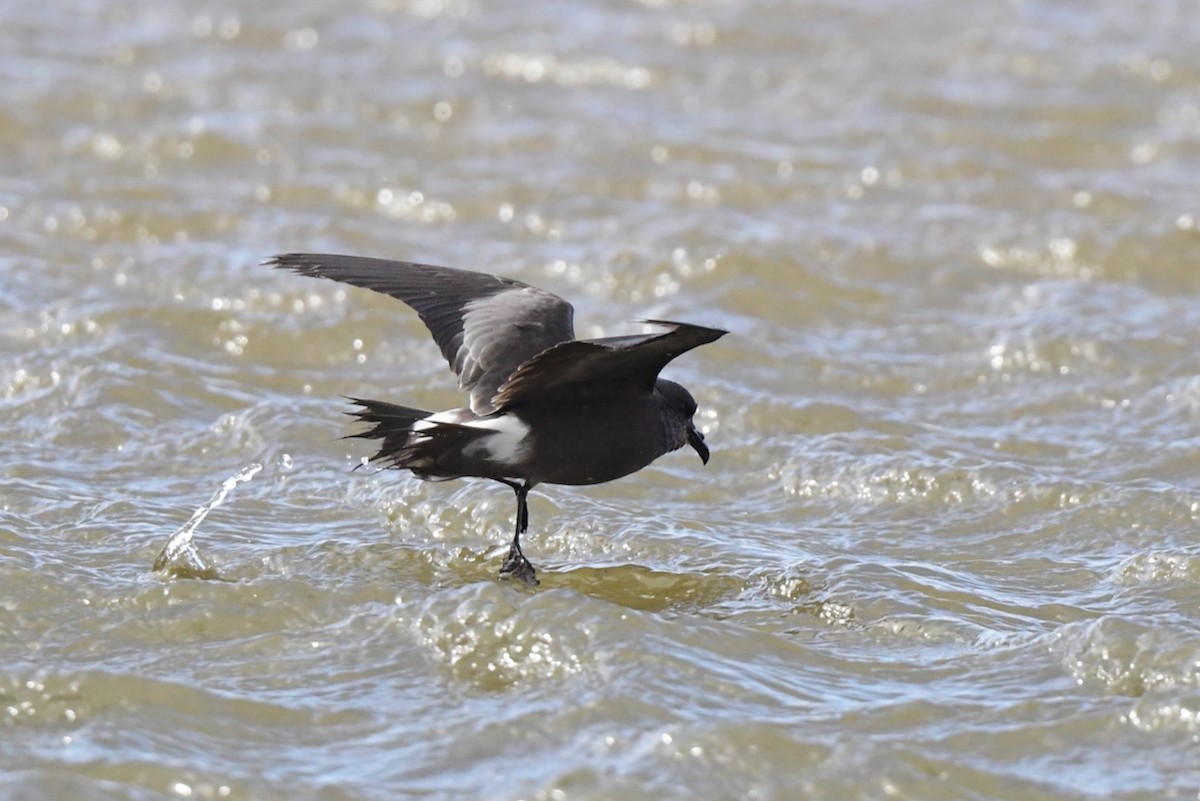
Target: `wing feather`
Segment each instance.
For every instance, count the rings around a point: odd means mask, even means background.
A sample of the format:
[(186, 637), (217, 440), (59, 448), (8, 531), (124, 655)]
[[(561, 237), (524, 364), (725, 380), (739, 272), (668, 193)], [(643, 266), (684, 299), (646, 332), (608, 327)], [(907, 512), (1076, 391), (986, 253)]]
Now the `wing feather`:
[(612, 393), (615, 387), (624, 386), (651, 392), (660, 372), (671, 360), (692, 349), (719, 339), (727, 331), (690, 324), (655, 320), (647, 322), (668, 327), (667, 332), (589, 340), (577, 340), (558, 343), (523, 363), (499, 389), (493, 402), (497, 410), (507, 410), (529, 403), (580, 403)]
[(479, 415), (495, 411), (494, 395), (519, 366), (551, 346), (574, 340), (573, 307), (561, 297), (518, 281), (487, 274), (409, 262), (343, 255), (292, 253), (275, 256), (263, 264), (292, 270), (303, 275), (331, 279), (396, 297), (416, 311), (459, 379), (460, 387), (469, 392), (471, 409)]

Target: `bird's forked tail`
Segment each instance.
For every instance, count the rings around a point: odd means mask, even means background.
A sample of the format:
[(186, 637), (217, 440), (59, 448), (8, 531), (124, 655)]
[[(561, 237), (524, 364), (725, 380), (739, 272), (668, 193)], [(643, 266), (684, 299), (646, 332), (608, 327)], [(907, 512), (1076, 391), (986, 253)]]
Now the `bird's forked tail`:
[(365, 431), (348, 435), (347, 438), (381, 439), (379, 450), (369, 459), (373, 462), (379, 462), (391, 467), (406, 467), (404, 457), (414, 423), (430, 416), (430, 412), (381, 401), (357, 398), (347, 398), (359, 408), (346, 413), (372, 426)]
[(370, 461), (389, 468), (408, 469), (424, 480), (443, 480), (474, 474), (463, 470), (462, 454), (479, 440), (496, 435), (494, 429), (464, 425), (455, 419), (459, 417), (468, 418), (473, 417), (468, 409), (434, 413), (377, 400), (348, 398), (360, 408), (347, 413), (372, 427), (348, 437), (381, 440), (378, 451), (370, 457)]

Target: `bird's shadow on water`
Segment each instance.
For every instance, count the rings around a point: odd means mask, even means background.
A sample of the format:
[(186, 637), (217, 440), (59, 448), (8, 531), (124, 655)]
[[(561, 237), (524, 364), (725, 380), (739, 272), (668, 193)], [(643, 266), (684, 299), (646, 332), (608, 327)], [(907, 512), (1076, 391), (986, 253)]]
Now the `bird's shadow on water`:
[(469, 552), (464, 550), (450, 557), (443, 565), (442, 580), (448, 585), (461, 585), (492, 581), (530, 595), (551, 590), (566, 589), (587, 597), (640, 611), (655, 612), (685, 612), (706, 609), (737, 596), (745, 591), (748, 585), (741, 577), (713, 570), (700, 572), (672, 572), (629, 563), (573, 567), (539, 564), (537, 571), (537, 583), (533, 585), (498, 575), (500, 561), (494, 552)]
[(561, 572), (541, 571), (541, 588), (549, 589), (558, 588), (569, 589), (583, 595), (640, 611), (657, 612), (680, 612), (706, 609), (740, 594), (746, 589), (746, 583), (737, 576), (713, 572), (679, 573), (663, 571), (636, 564), (621, 564), (601, 567), (591, 566), (574, 568)]

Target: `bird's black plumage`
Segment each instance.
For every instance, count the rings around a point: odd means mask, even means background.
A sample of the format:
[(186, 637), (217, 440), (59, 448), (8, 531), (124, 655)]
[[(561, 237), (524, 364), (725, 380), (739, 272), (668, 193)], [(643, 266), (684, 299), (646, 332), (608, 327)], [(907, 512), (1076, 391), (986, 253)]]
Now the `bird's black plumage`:
[(372, 427), (357, 436), (381, 441), (373, 460), (433, 480), (472, 476), (498, 480), (513, 489), (519, 502), (511, 550), (501, 572), (534, 583), (534, 569), (521, 552), (519, 538), (528, 528), (527, 492), (538, 483), (600, 484), (642, 469), (660, 455), (690, 444), (707, 464), (710, 453), (692, 419), (697, 405), (687, 389), (658, 375), (675, 356), (724, 336), (724, 330), (677, 322), (648, 321), (666, 330), (656, 333), (589, 340), (574, 339), (572, 305), (551, 293), (508, 278), (436, 266), (344, 255), (283, 254), (263, 263), (309, 276), (333, 279), (393, 296), (416, 310), (470, 397), (469, 407), (433, 413), (376, 400), (352, 399), (359, 409), (353, 414)]

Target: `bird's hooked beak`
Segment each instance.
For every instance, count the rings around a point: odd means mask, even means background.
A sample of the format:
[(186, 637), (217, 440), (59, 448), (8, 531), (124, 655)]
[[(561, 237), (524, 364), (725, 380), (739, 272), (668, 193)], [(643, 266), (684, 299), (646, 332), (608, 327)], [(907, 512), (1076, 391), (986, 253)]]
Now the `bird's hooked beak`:
[(710, 457), (710, 452), (705, 443), (703, 434), (697, 429), (693, 423), (689, 422), (686, 431), (687, 442), (699, 455), (703, 463), (706, 465)]

